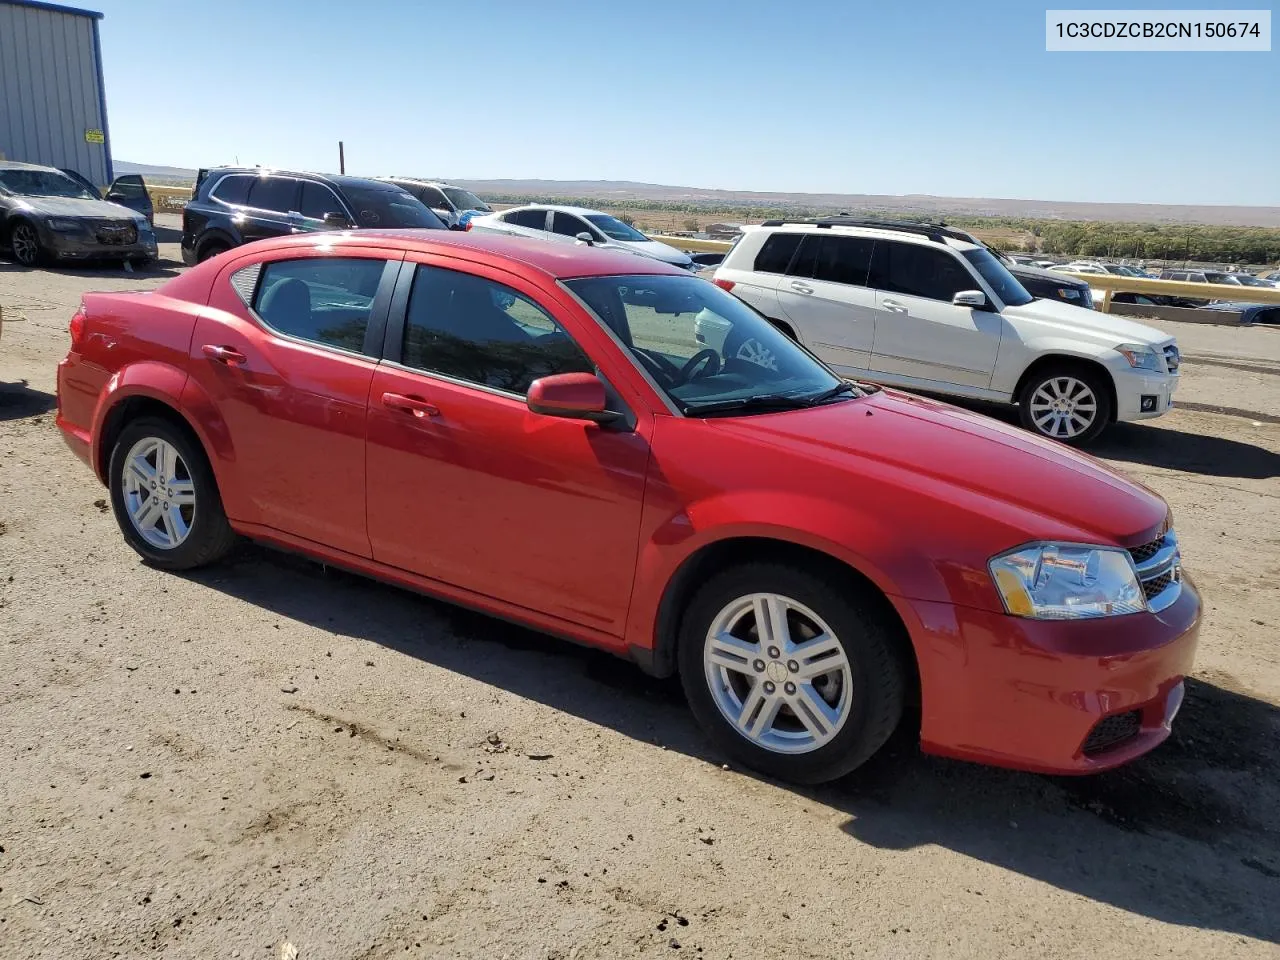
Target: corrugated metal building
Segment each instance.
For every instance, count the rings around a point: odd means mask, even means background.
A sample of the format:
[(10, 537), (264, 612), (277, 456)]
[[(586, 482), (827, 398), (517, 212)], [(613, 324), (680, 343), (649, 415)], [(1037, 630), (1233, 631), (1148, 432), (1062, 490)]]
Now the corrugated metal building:
[(99, 39), (99, 21), (103, 14), (35, 0), (0, 0), (0, 154), (5, 159), (73, 169), (102, 187), (113, 179)]

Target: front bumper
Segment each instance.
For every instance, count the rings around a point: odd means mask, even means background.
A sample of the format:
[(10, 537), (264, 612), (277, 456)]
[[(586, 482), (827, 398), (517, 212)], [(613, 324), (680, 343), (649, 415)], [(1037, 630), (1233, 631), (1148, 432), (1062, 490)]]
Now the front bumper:
[(89, 229), (73, 231), (53, 231), (43, 224), (39, 229), (41, 244), (51, 257), (61, 261), (111, 259), (155, 259), (158, 255), (158, 247), (154, 233), (149, 230), (138, 230), (136, 243), (104, 243)]
[(938, 602), (894, 599), (915, 643), (922, 690), (921, 745), (926, 752), (1001, 766), (1053, 774), (1085, 774), (1113, 768), (1139, 757), (1165, 740), (1182, 699), (1183, 681), (1192, 668), (1200, 621), (1200, 599), (1192, 581), (1185, 579), (1180, 597), (1164, 611), (1082, 621), (1036, 621)]
[(1127, 367), (1123, 370), (1113, 369), (1113, 379), (1116, 391), (1116, 419), (1123, 422), (1147, 419), (1162, 416), (1173, 407), (1173, 395), (1178, 386), (1179, 376), (1132, 369)]

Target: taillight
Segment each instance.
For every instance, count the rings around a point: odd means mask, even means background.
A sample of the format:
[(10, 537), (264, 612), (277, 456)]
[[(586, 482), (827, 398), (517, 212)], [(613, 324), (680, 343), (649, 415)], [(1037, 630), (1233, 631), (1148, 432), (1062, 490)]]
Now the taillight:
[(71, 341), (71, 346), (74, 351), (80, 348), (85, 332), (86, 318), (83, 302), (71, 319), (69, 325), (69, 330)]
[(728, 292), (731, 292), (735, 285), (736, 282), (720, 278), (714, 278), (713, 283)]

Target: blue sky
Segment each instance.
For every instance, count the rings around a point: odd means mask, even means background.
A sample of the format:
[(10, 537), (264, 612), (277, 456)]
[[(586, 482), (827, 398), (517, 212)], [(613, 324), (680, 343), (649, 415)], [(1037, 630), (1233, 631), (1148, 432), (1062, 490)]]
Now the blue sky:
[(1046, 53), (1045, 4), (978, 0), (945, 2), (822, 0), (649, 0), (645, 2), (477, 0), (453, 3), (376, 0), (221, 0), (216, 5), (156, 0), (88, 0), (82, 5), (105, 12), (102, 34), (113, 155), (120, 160), (192, 167), (233, 161), (309, 169), (337, 169), (336, 141), (346, 141), (348, 172), (482, 178), (613, 179), (728, 189), (1008, 197), (1082, 201), (1280, 205), (1279, 53)]

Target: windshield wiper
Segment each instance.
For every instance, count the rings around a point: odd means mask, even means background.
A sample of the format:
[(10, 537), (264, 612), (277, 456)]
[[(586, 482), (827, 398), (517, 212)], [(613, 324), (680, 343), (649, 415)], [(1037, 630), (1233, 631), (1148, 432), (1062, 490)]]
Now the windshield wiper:
[(827, 391), (812, 397), (807, 398), (810, 405), (817, 405), (841, 395), (860, 396), (861, 392), (856, 385), (848, 381), (842, 381)]
[(696, 404), (683, 404), (683, 410), (687, 415), (698, 416), (714, 415), (719, 413), (755, 410), (778, 410), (801, 409), (811, 406), (811, 401), (807, 398), (781, 394), (765, 394), (734, 399)]

